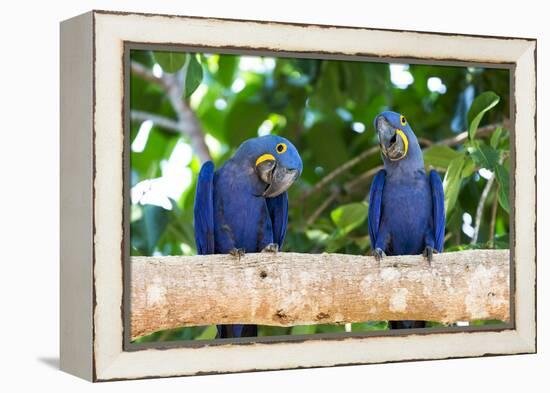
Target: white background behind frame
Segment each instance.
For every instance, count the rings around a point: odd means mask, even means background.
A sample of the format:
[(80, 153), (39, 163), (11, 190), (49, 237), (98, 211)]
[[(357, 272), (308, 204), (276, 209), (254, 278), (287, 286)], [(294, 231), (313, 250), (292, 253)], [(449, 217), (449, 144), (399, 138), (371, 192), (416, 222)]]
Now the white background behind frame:
[[(96, 379), (103, 380), (277, 369), (469, 356), (492, 354), (533, 352), (535, 348), (533, 287), (534, 283), (534, 214), (526, 214), (534, 205), (534, 126), (535, 104), (533, 95), (535, 84), (534, 41), (456, 36), (360, 29), (289, 25), (151, 15), (99, 13), (94, 13), (95, 61), (95, 115), (94, 119), (95, 135), (95, 267), (94, 362)], [(521, 262), (516, 265), (516, 330), (492, 332), (444, 333), (401, 337), (351, 338), (337, 341), (309, 339), (304, 343), (291, 343), (235, 345), (195, 348), (180, 348), (126, 352), (122, 350), (122, 320), (120, 311), (122, 288), (122, 266), (121, 261), (123, 194), (122, 180), (123, 46), (124, 41), (149, 43), (261, 48), (302, 52), (334, 52), (346, 54), (370, 54), (382, 57), (408, 57), (487, 62), (515, 62), (516, 128), (521, 130), (522, 138), (516, 138), (516, 187), (524, 192), (516, 193), (515, 209), (523, 214), (516, 215), (515, 260)]]
[[(451, 392), (472, 388), (490, 391), (509, 391), (529, 388), (544, 380), (549, 341), (539, 335), (539, 355), (489, 358), (289, 371), (133, 382), (92, 386), (56, 370), (57, 358), (58, 218), (58, 140), (56, 136), (58, 131), (57, 22), (92, 8), (115, 8), (153, 12), (347, 25), (470, 33), (538, 37), (539, 79), (538, 102), (540, 110), (547, 101), (548, 77), (541, 71), (550, 67), (549, 46), (550, 33), (545, 14), (536, 2), (525, 1), (507, 6), (468, 1), (453, 9), (451, 17), (434, 2), (430, 4), (395, 0), (390, 10), (373, 4), (359, 6), (350, 1), (340, 0), (337, 6), (311, 8), (293, 1), (281, 1), (273, 9), (262, 4), (246, 5), (241, 0), (227, 3), (200, 2), (180, 4), (136, 0), (130, 4), (112, 1), (56, 2), (57, 8), (20, 0), (0, 15), (3, 37), (10, 38), (3, 44), (4, 52), (14, 62), (3, 62), (0, 66), (5, 77), (2, 99), (5, 125), (2, 132), (2, 163), (18, 163), (18, 170), (4, 173), (3, 184), (16, 191), (0, 194), (3, 217), (3, 244), (8, 243), (3, 284), (0, 288), (5, 316), (11, 322), (1, 327), (7, 332), (19, 331), (18, 335), (12, 334), (3, 341), (4, 358), (10, 361), (6, 375), (0, 382), (1, 386), (69, 388), (85, 391), (92, 388), (103, 391), (120, 391), (121, 387), (137, 392), (160, 388), (165, 391), (187, 389), (205, 392), (238, 389), (242, 391), (290, 391), (301, 383), (319, 391), (346, 390), (366, 386), (370, 389), (393, 388), (397, 389), (432, 386), (440, 386)], [(539, 326), (547, 326), (547, 296), (544, 239), (548, 237), (548, 208), (539, 203)], [(546, 154), (538, 154), (539, 190), (543, 196), (549, 179), (543, 168), (550, 163)], [(538, 110), (539, 148), (546, 146), (550, 140), (543, 132), (547, 116)], [(40, 207), (35, 221), (21, 220), (24, 206)], [(20, 151), (10, 146), (25, 146), (29, 159), (22, 163)], [(29, 112), (22, 102), (32, 106), (35, 119), (30, 126), (27, 122)], [(31, 245), (23, 232), (36, 234)], [(38, 330), (42, 339), (35, 337)]]

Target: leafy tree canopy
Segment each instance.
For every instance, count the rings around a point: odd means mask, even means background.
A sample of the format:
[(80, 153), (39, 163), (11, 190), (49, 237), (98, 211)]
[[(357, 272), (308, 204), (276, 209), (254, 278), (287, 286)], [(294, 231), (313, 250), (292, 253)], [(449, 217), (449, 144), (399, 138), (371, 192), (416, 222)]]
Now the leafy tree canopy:
[[(284, 249), (299, 252), (334, 252), (366, 254), (370, 251), (367, 224), (367, 197), (372, 179), (382, 163), (372, 122), (376, 115), (385, 110), (394, 110), (405, 115), (423, 147), (426, 167), (438, 170), (444, 180), (447, 220), (445, 250), (449, 251), (473, 248), (509, 248), (509, 194), (510, 138), (508, 129), (510, 100), (509, 70), (500, 69), (287, 58), (196, 53), (138, 51), (131, 52), (130, 98), (131, 120), (131, 255), (195, 255), (192, 211), (196, 181), (202, 157), (195, 148), (202, 143), (217, 167), (230, 157), (241, 142), (249, 138), (270, 133), (281, 135), (292, 141), (301, 153), (304, 165), (303, 175), (289, 191), (289, 225)], [(215, 335), (215, 326), (159, 332), (139, 340), (210, 339)], [(287, 328), (261, 326), (260, 335), (300, 334), (344, 331), (344, 326), (318, 325)], [(369, 322), (350, 326), (353, 331), (386, 329), (386, 322)]]

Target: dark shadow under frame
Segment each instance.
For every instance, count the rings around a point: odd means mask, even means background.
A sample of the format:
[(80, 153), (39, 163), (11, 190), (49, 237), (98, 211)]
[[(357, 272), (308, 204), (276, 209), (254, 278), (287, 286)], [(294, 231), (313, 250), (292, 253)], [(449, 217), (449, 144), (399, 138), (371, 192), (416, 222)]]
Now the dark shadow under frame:
[[(515, 93), (515, 63), (500, 62), (487, 63), (446, 59), (378, 56), (374, 54), (362, 53), (351, 55), (342, 53), (311, 51), (281, 51), (273, 49), (257, 47), (213, 46), (197, 46), (175, 43), (149, 43), (124, 41), (123, 56), (123, 140), (123, 237), (121, 249), (123, 284), (123, 301), (121, 309), (123, 324), (123, 351), (132, 351), (150, 349), (195, 348), (232, 344), (244, 345), (255, 344), (299, 343), (312, 340), (341, 340), (353, 338), (367, 338), (432, 334), (439, 333), (455, 333), (489, 331), (495, 332), (515, 329), (515, 238), (515, 177), (516, 163), (515, 140), (515, 116), (516, 112)], [(130, 336), (131, 300), (129, 290), (131, 284), (130, 249), (130, 150), (130, 50), (159, 50), (189, 53), (208, 53), (242, 55), (351, 61), (386, 63), (401, 63), (445, 66), (478, 67), (509, 70), (510, 88), (510, 126), (511, 178), (510, 197), (511, 201), (510, 216), (510, 321), (504, 324), (457, 327), (441, 327), (399, 330), (347, 333), (328, 333), (304, 335), (268, 336), (243, 338), (201, 340), (187, 340), (163, 342), (131, 343)]]

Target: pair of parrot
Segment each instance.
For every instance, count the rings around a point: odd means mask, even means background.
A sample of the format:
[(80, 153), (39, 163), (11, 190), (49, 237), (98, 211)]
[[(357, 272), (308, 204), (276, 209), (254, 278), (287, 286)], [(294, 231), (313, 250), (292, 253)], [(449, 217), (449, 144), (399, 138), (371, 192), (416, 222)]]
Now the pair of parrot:
[[(290, 141), (279, 136), (269, 135), (244, 141), (232, 157), (218, 171), (210, 161), (203, 164), (198, 177), (194, 210), (195, 235), (198, 255), (227, 253), (240, 256), (247, 252), (276, 252), (282, 248), (286, 231), (288, 215), (288, 203), (287, 190), (302, 173), (302, 161), (296, 148)], [(433, 170), (426, 176), (421, 148), (413, 131), (404, 116), (387, 110), (376, 117), (374, 125), (378, 135), (385, 168), (378, 172), (371, 185), (369, 201), (368, 229), (374, 256), (378, 260), (387, 255), (412, 255), (423, 254), (430, 262), (434, 253), (443, 250), (445, 219), (443, 186), (438, 174)], [(252, 337), (257, 335), (257, 325), (218, 325), (218, 338)], [(390, 329), (425, 327), (424, 321), (390, 321)]]

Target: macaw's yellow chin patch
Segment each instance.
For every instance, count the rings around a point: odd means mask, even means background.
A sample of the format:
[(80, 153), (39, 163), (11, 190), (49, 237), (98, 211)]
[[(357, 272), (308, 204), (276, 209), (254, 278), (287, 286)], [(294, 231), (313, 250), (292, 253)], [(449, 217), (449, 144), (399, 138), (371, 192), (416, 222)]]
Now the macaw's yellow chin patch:
[(403, 157), (405, 157), (407, 155), (409, 142), (407, 137), (403, 131), (399, 129), (397, 129), (396, 132), (402, 139), (404, 144), (404, 152)]
[(391, 161), (397, 161), (401, 160), (405, 158), (408, 152), (409, 141), (405, 133), (400, 129), (395, 129), (395, 133), (392, 138), (388, 146), (381, 144), (383, 154)]
[(270, 160), (275, 161), (275, 157), (271, 154), (264, 154), (260, 156), (259, 156), (256, 161), (255, 165), (257, 166), (263, 162), (266, 161)]

